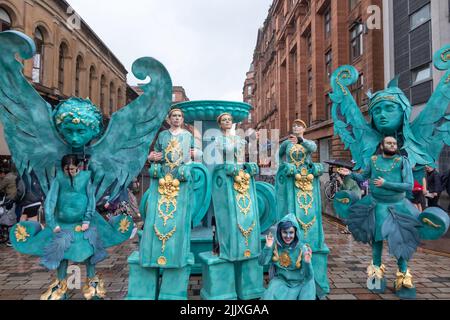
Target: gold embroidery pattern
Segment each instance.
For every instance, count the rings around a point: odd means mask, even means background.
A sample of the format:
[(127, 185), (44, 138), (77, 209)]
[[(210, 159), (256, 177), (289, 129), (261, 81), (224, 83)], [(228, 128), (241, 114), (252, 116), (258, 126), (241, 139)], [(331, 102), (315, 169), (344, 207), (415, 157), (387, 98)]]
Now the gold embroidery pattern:
[(296, 268), (299, 269), (301, 268), (302, 262), (302, 258), (303, 252), (301, 249), (300, 252), (296, 262)]
[(162, 245), (161, 252), (164, 253), (165, 249), (166, 242), (175, 234), (176, 230), (176, 226), (168, 233), (164, 235), (157, 229), (156, 225), (155, 223), (154, 228), (155, 233), (160, 241), (162, 241)]
[(123, 218), (120, 222), (119, 229), (119, 231), (123, 234), (127, 232), (129, 230), (130, 226), (130, 222), (127, 218)]
[(336, 198), (337, 201), (344, 204), (348, 204), (350, 203), (350, 199), (349, 198), (345, 198), (341, 199)]
[(27, 232), (26, 228), (25, 227), (21, 225), (17, 225), (15, 233), (16, 241), (19, 242), (26, 242), (28, 237), (30, 237), (30, 236)]
[[(175, 168), (181, 165), (181, 164), (183, 160), (183, 152), (180, 144), (178, 140), (174, 138), (172, 138), (169, 143), (165, 150), (165, 156), (164, 158), (166, 163), (169, 167), (172, 172), (174, 168)], [(173, 159), (177, 159), (174, 162)]]
[(376, 162), (378, 159), (377, 155), (376, 157), (375, 155), (373, 158), (372, 156), (372, 161), (375, 169), (377, 170), (375, 171), (381, 172), (388, 173), (392, 171), (395, 167), (401, 160), (401, 158), (399, 157), (395, 158), (393, 162), (393, 163), (389, 169), (382, 169), (378, 167), (377, 166)]
[(301, 219), (297, 218), (298, 221), (301, 227), (304, 232), (305, 237), (307, 237), (310, 229), (313, 227), (317, 219), (314, 217), (312, 221), (308, 223), (304, 223)]
[(168, 220), (174, 218), (174, 214), (177, 209), (177, 198), (180, 188), (180, 182), (178, 179), (174, 179), (171, 174), (167, 174), (164, 178), (160, 179), (159, 186), (158, 190), (161, 196), (158, 201), (158, 209), (159, 217), (164, 220), (164, 226), (166, 226)]
[(239, 209), (241, 213), (243, 213), (245, 216), (250, 212), (252, 203), (251, 198), (249, 193), (250, 183), (251, 178), (250, 174), (246, 173), (241, 169), (234, 179), (234, 188), (237, 192), (236, 197), (236, 202)]
[(248, 230), (244, 229), (238, 222), (238, 227), (241, 233), (245, 239), (245, 243), (248, 248), (249, 244), (249, 240), (248, 239), (256, 226), (256, 221), (254, 221), (250, 228), (246, 229)]
[(288, 252), (283, 252), (280, 257), (279, 260), (280, 266), (285, 267), (283, 268), (287, 268), (292, 265), (292, 261), (290, 257)]
[[(297, 168), (297, 169), (305, 163), (307, 155), (306, 149), (301, 145), (300, 144), (296, 144), (291, 148), (289, 153), (289, 157), (291, 161)], [(300, 159), (300, 160), (297, 159), (301, 158)]]
[(314, 199), (313, 191), (314, 191), (313, 183), (314, 177), (312, 174), (308, 174), (307, 168), (302, 168), (301, 173), (296, 175), (295, 178), (296, 182), (295, 183), (296, 188), (300, 190), (297, 194), (297, 200), (299, 207), (305, 211), (305, 215), (308, 216), (309, 214), (309, 210), (311, 210), (313, 205)]
[(344, 86), (341, 84), (340, 79), (346, 79), (350, 78), (350, 71), (346, 69), (338, 73), (338, 75), (336, 79), (336, 83), (341, 89), (342, 92), (346, 97), (348, 94)]

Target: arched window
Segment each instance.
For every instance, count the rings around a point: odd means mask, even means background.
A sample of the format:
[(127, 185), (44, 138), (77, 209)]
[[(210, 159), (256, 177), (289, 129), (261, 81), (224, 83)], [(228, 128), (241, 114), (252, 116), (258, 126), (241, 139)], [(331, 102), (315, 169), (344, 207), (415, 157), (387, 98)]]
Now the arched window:
[(117, 99), (117, 109), (118, 109), (123, 105), (121, 105), (123, 102), (123, 96), (122, 89), (120, 88), (118, 88)]
[(106, 79), (104, 75), (101, 76), (100, 93), (100, 107), (102, 111), (103, 112), (105, 105), (105, 99), (106, 83)]
[(81, 71), (83, 67), (83, 60), (81, 56), (78, 56), (76, 60), (76, 64), (75, 79), (75, 96), (79, 97), (80, 95), (80, 85)]
[(94, 82), (96, 78), (95, 66), (91, 66), (89, 74), (89, 97), (92, 101), (94, 93), (93, 90), (94, 86)]
[(65, 78), (64, 80), (65, 74), (64, 76), (65, 62), (68, 51), (68, 48), (66, 44), (62, 42), (59, 48), (59, 54), (58, 73), (58, 88), (61, 94), (64, 90)]
[(0, 7), (0, 32), (9, 30), (11, 29), (12, 21), (10, 16), (6, 10)]
[(115, 91), (114, 84), (112, 81), (110, 84), (110, 92), (109, 115), (111, 116), (113, 114), (114, 110), (114, 101)]
[(39, 27), (35, 29), (34, 37), (34, 41), (36, 45), (36, 54), (33, 59), (33, 63), (32, 80), (35, 83), (42, 83), (43, 73), (44, 50), (44, 36), (42, 31)]

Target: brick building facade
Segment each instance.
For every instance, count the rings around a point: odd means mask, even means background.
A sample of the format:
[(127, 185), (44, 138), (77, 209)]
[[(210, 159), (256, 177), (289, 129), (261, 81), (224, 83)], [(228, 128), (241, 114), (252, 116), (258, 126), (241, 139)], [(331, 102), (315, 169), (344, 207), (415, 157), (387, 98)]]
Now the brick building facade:
[(331, 158), (338, 159), (350, 159), (350, 153), (345, 151), (339, 139), (333, 136), (333, 123), (331, 119), (331, 102), (328, 96), (330, 90), (329, 79), (332, 72), (341, 65), (348, 64), (354, 65), (361, 74), (360, 80), (351, 90), (364, 112), (367, 101), (365, 93), (369, 90), (375, 91), (383, 89), (385, 84), (383, 58), (383, 31), (379, 29), (368, 29), (366, 22), (373, 13), (368, 11), (368, 7), (374, 5), (382, 8), (382, 0), (274, 0), (263, 26), (259, 31), (252, 64), (253, 68), (247, 75), (244, 87), (244, 101), (248, 102), (248, 93), (251, 85), (253, 111), (251, 118), (251, 126), (257, 129), (279, 129), (281, 138), (289, 134), (292, 121), (301, 117), (309, 126), (306, 137), (318, 141), (319, 151), (315, 156), (315, 160), (325, 161)]

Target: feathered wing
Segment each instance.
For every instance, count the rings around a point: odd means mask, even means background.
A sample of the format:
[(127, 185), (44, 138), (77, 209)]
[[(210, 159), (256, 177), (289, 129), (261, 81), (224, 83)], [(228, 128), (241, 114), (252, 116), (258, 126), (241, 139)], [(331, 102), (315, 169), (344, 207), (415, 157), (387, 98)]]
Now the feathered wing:
[(434, 57), (434, 65), (439, 70), (446, 71), (441, 81), (426, 105), (424, 109), (411, 125), (411, 129), (417, 141), (435, 161), (437, 161), (444, 145), (444, 143), (450, 146), (450, 115), (448, 111), (450, 103), (450, 43), (437, 52)]
[(334, 128), (335, 134), (339, 136), (345, 146), (346, 150), (350, 149), (352, 156), (356, 163), (355, 170), (365, 167), (367, 161), (376, 151), (377, 146), (382, 138), (380, 134), (369, 125), (360, 110), (348, 88), (351, 85), (357, 82), (359, 75), (357, 70), (352, 66), (345, 65), (338, 68), (333, 74), (331, 78), (331, 86), (334, 92), (329, 95), (333, 103), (332, 111), (332, 115), (334, 122)]
[(171, 105), (172, 93), (172, 83), (169, 73), (161, 63), (151, 57), (143, 57), (134, 62), (132, 69), (133, 73), (138, 79), (143, 80), (150, 76), (151, 82), (141, 87), (144, 93), (138, 98), (112, 115), (107, 131), (97, 143), (87, 149), (87, 153), (91, 155), (90, 169), (94, 174), (94, 184), (96, 188), (96, 199), (100, 199), (108, 188), (112, 188), (111, 195), (113, 196), (124, 187), (128, 186), (131, 182), (141, 171), (147, 158), (150, 146), (163, 121), (167, 115)]
[(5, 137), (12, 155), (13, 160), (20, 174), (28, 174), (34, 171), (44, 192), (48, 192), (51, 182), (56, 174), (55, 166), (62, 156), (70, 152), (68, 147), (58, 135), (53, 120), (51, 107), (35, 90), (22, 73), (23, 65), (16, 59), (16, 55), (23, 59), (31, 59), (34, 55), (36, 50), (34, 42), (28, 36), (16, 31), (8, 31), (0, 33), (0, 119), (4, 127)]

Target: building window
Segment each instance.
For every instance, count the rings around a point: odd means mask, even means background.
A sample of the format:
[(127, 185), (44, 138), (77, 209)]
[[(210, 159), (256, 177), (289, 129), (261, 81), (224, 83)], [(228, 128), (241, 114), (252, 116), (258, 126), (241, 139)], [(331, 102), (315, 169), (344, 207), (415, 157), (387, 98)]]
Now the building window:
[(252, 95), (252, 86), (251, 85), (247, 87), (247, 93), (248, 95)]
[(325, 116), (326, 120), (328, 120), (332, 118), (332, 102), (330, 97), (328, 93), (325, 97)]
[(101, 76), (100, 93), (100, 107), (103, 113), (104, 113), (106, 94), (105, 95), (106, 89), (106, 79), (104, 75)]
[(82, 64), (83, 64), (81, 56), (78, 56), (76, 62), (75, 81), (75, 96), (79, 97), (80, 95), (80, 83)]
[(325, 56), (326, 71), (326, 75), (328, 79), (331, 77), (332, 71), (332, 52), (331, 50), (327, 52)]
[(412, 30), (427, 22), (431, 19), (431, 9), (430, 4), (427, 4), (427, 5), (411, 15), (410, 20), (411, 18), (411, 30)]
[(413, 70), (412, 71), (412, 85), (415, 85), (421, 82), (428, 80), (430, 80), (432, 76), (432, 71), (430, 63), (425, 65), (420, 67)]
[(177, 100), (177, 96), (174, 92), (172, 95), (172, 102), (176, 102)]
[(9, 30), (11, 29), (12, 21), (7, 11), (2, 8), (0, 8), (0, 32)]
[(61, 43), (59, 50), (59, 54), (58, 73), (58, 88), (61, 94), (64, 90), (64, 80), (65, 75), (64, 74), (65, 64), (65, 60), (67, 55), (68, 49), (67, 45), (65, 43)]
[(351, 34), (351, 60), (355, 60), (363, 54), (363, 32), (364, 28), (362, 23), (357, 23), (352, 27), (350, 32)]
[(307, 118), (308, 126), (312, 126), (312, 122), (313, 122), (312, 120), (313, 116), (313, 112), (312, 105), (309, 105), (308, 108), (308, 114)]
[(119, 109), (122, 105), (123, 101), (123, 97), (122, 90), (121, 88), (118, 89), (117, 100), (117, 109)]
[(358, 106), (362, 106), (364, 103), (364, 76), (365, 75), (361, 74), (358, 79), (358, 80), (355, 84), (350, 87), (351, 92)]
[(307, 44), (307, 52), (309, 56), (310, 58), (312, 54), (312, 37), (310, 33), (306, 38)]
[(313, 88), (313, 76), (312, 69), (309, 69), (308, 72), (308, 97), (311, 97), (312, 96)]
[(36, 53), (33, 59), (32, 81), (35, 83), (41, 83), (42, 81), (43, 69), (44, 47), (44, 37), (42, 32), (40, 28), (36, 28), (34, 35), (34, 40), (36, 47)]
[(331, 35), (331, 11), (329, 7), (325, 12), (324, 14), (325, 28), (325, 38), (327, 38), (328, 39)]
[(93, 93), (94, 82), (96, 78), (95, 71), (95, 67), (93, 66), (91, 66), (89, 74), (89, 95), (90, 99), (93, 99), (94, 91)]
[(112, 81), (110, 84), (110, 95), (109, 112), (110, 117), (113, 114), (114, 110), (114, 97), (115, 91), (114, 84)]

